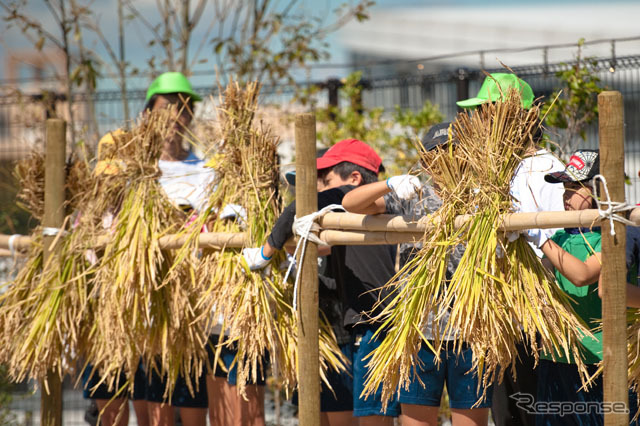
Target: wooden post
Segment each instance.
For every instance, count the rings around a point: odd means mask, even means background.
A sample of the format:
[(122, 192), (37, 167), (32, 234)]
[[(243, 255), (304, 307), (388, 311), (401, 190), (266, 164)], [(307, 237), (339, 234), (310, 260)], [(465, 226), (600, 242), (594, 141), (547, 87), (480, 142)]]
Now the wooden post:
[[(629, 414), (621, 412), (628, 407), (626, 323), (626, 227), (618, 221), (614, 223), (615, 236), (611, 235), (609, 221), (604, 221), (602, 225), (602, 269), (599, 283), (603, 291), (602, 299), (604, 386), (604, 401), (607, 405), (604, 417), (606, 426), (628, 425)], [(606, 179), (611, 201), (620, 202), (625, 200), (624, 181), (624, 128), (622, 95), (616, 91), (604, 91), (598, 97), (600, 154), (600, 171)], [(601, 184), (599, 192), (600, 198), (604, 198), (604, 191)]]
[[(298, 264), (301, 269), (301, 280), (298, 291), (298, 366), (299, 400), (299, 424), (307, 426), (320, 426), (320, 394), (318, 326), (319, 322), (318, 314), (319, 308), (317, 250), (316, 244), (308, 242), (303, 262), (298, 259)], [(295, 128), (296, 168), (296, 216), (300, 218), (318, 210), (317, 197), (316, 137), (315, 114), (307, 113), (296, 115)]]
[[(65, 192), (66, 123), (60, 119), (46, 119), (45, 175), (45, 184), (44, 213), (42, 223), (43, 227), (58, 228), (62, 226), (65, 214), (64, 210)], [(46, 384), (41, 382), (41, 426), (62, 426), (62, 386), (59, 371), (48, 371), (46, 378)], [(43, 258), (45, 263), (58, 248), (50, 247), (56, 236), (43, 236)]]

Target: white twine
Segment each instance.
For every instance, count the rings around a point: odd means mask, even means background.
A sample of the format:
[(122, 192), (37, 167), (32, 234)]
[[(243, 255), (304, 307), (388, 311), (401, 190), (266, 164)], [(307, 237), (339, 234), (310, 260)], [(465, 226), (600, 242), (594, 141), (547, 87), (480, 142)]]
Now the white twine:
[[(599, 174), (593, 177), (593, 188), (599, 216), (605, 219), (608, 219), (610, 223), (610, 233), (613, 237), (616, 235), (614, 227), (614, 221), (617, 221), (626, 225), (635, 226), (635, 223), (615, 213), (636, 209), (636, 206), (630, 205), (626, 202), (612, 202), (610, 196), (606, 180), (604, 176)], [(601, 201), (598, 195), (598, 189), (597, 180), (601, 181), (603, 185), (606, 201)], [(605, 209), (602, 208), (603, 205), (609, 206)]]
[(60, 228), (50, 227), (43, 227), (42, 231), (42, 235), (45, 236), (57, 236), (58, 234), (62, 235), (66, 235), (68, 232)]
[(15, 257), (16, 255), (16, 251), (14, 245), (14, 243), (15, 239), (21, 236), (20, 234), (14, 234), (10, 236), (8, 240), (8, 247), (11, 254), (11, 256)]
[[(296, 272), (296, 277), (294, 287), (293, 306), (293, 310), (297, 311), (297, 299), (299, 286), (300, 276), (306, 248), (307, 241), (309, 240), (320, 245), (327, 245), (318, 236), (312, 233), (321, 230), (315, 221), (320, 217), (324, 216), (325, 214), (334, 210), (346, 211), (340, 204), (331, 204), (318, 211), (302, 217), (294, 219), (293, 232), (301, 237), (298, 242), (293, 257), (296, 258), (299, 250), (301, 247), (300, 264)], [(295, 263), (291, 262), (285, 275), (284, 281), (286, 282)]]

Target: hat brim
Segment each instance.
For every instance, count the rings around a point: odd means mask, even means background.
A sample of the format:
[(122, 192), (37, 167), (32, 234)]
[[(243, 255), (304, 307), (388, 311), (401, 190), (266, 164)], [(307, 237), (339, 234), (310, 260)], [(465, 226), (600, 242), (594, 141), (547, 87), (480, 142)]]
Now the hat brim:
[(488, 102), (487, 99), (480, 98), (476, 97), (472, 98), (470, 98), (465, 100), (459, 101), (456, 102), (457, 105), (462, 108), (467, 108), (476, 107), (483, 104)]
[[(193, 101), (202, 101), (202, 97), (197, 94), (198, 93), (192, 92), (186, 92), (180, 91), (182, 92), (166, 91), (157, 91), (156, 94), (160, 95), (164, 95), (173, 94), (175, 93), (188, 95)], [(146, 100), (149, 101), (150, 97)]]
[(319, 158), (318, 157), (316, 161), (317, 169), (320, 170), (335, 166), (341, 162), (334, 158), (328, 157), (323, 157), (325, 156)]
[(570, 176), (570, 175), (565, 172), (554, 172), (552, 173), (546, 174), (544, 177), (545, 181), (549, 183), (553, 183), (578, 182)]
[(285, 179), (289, 185), (294, 186), (295, 186), (296, 178), (296, 173), (295, 171), (291, 171), (284, 174)]

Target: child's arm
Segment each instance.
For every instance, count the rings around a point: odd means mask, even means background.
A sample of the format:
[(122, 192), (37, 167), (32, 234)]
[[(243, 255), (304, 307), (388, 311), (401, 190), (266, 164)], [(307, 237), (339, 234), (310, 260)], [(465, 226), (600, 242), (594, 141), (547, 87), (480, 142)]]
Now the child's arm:
[[(627, 283), (626, 286), (627, 303), (627, 307), (636, 308), (640, 308), (640, 287)], [(599, 290), (599, 296), (600, 294), (600, 288)]]
[(387, 185), (386, 180), (373, 183), (358, 187), (348, 192), (344, 197), (342, 201), (343, 207), (349, 212), (365, 214), (377, 214), (386, 212), (386, 206), (383, 196), (392, 191)]
[(393, 191), (397, 197), (403, 200), (407, 200), (417, 195), (417, 191), (421, 186), (419, 179), (411, 175), (400, 175), (388, 178), (386, 181), (381, 181), (361, 186), (352, 190), (345, 195), (342, 201), (343, 207), (349, 212), (365, 214), (378, 214), (386, 212), (386, 205), (383, 196)]
[(584, 262), (567, 252), (549, 238), (540, 248), (551, 263), (561, 274), (578, 287), (592, 284), (598, 281), (601, 269), (601, 253), (596, 253), (588, 258)]

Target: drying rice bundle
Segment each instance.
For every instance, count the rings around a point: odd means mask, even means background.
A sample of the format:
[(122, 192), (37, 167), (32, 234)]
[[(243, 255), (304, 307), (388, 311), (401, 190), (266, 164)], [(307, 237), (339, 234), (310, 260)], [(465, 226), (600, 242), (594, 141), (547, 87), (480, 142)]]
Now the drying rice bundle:
[[(523, 238), (508, 242), (499, 230), (500, 215), (513, 210), (513, 201), (510, 195), (510, 181), (521, 160), (533, 146), (532, 137), (538, 125), (538, 109), (522, 110), (518, 93), (513, 91), (508, 101), (485, 106), (469, 115), (459, 114), (453, 127), (458, 143), (452, 148), (421, 153), (427, 171), (439, 190), (444, 205), (426, 220), (438, 224), (433, 232), (425, 234), (422, 247), (416, 255), (387, 286), (392, 292), (391, 300), (378, 319), (383, 321), (387, 334), (380, 347), (373, 352), (369, 360), (372, 369), (363, 393), (368, 395), (382, 384), (385, 401), (412, 380), (414, 369), (420, 365), (416, 356), (423, 338), (421, 331), (427, 323), (429, 312), (434, 312), (433, 329), (456, 334), (455, 347), (460, 350), (463, 342), (469, 344), (474, 353), (473, 364), (486, 385), (501, 379), (503, 375), (516, 361), (516, 343), (526, 343), (537, 360), (539, 350), (576, 355), (581, 371), (586, 374), (579, 355), (579, 337), (589, 332), (573, 312), (550, 272), (546, 270)], [(446, 272), (450, 254), (458, 244), (465, 244), (465, 251), (451, 279), (447, 281)], [(474, 216), (458, 231), (454, 226), (454, 217), (470, 213)], [(443, 343), (436, 332), (434, 348), (437, 354)]]
[(141, 357), (148, 370), (157, 370), (161, 376), (167, 374), (166, 394), (170, 394), (178, 374), (182, 372), (187, 379), (192, 368), (200, 369), (205, 355), (204, 347), (205, 339), (203, 330), (196, 322), (203, 317), (195, 307), (199, 294), (190, 276), (194, 266), (189, 258), (176, 265), (173, 252), (161, 250), (158, 239), (164, 235), (182, 233), (187, 217), (179, 208), (171, 203), (157, 180), (160, 173), (157, 163), (162, 151), (164, 142), (173, 125), (171, 110), (151, 113), (142, 123), (130, 132), (117, 135), (112, 146), (105, 153), (107, 164), (116, 167), (119, 171), (102, 175), (96, 203), (103, 212), (116, 209), (109, 239), (104, 249), (96, 273), (93, 295), (97, 302), (91, 349), (88, 360), (109, 386), (113, 386), (122, 370), (129, 379), (127, 384), (133, 387), (133, 377)]
[[(627, 335), (628, 363), (629, 367), (628, 372), (628, 379), (630, 388), (634, 390), (637, 394), (640, 390), (640, 309), (627, 309)], [(598, 374), (602, 373), (603, 367), (602, 364), (597, 373)], [(639, 415), (636, 412), (636, 417)], [(638, 398), (640, 402), (640, 395)]]
[[(243, 392), (247, 381), (254, 381), (263, 373), (263, 359), (268, 353), (272, 362), (277, 364), (285, 388), (292, 389), (297, 383), (297, 370), (296, 321), (292, 308), (293, 286), (284, 282), (285, 270), (279, 267), (285, 259), (283, 254), (275, 255), (270, 267), (260, 272), (251, 272), (244, 264), (241, 251), (236, 249), (226, 249), (216, 252), (207, 252), (203, 258), (199, 275), (206, 289), (202, 301), (214, 313), (213, 318), (222, 317), (227, 335), (222, 344), (235, 345), (238, 349), (236, 360), (238, 375), (239, 392)], [(209, 164), (215, 168), (217, 176), (211, 200), (211, 211), (218, 212), (228, 204), (238, 204), (246, 209), (246, 221), (232, 222), (215, 221), (210, 230), (214, 232), (247, 232), (247, 246), (259, 246), (264, 243), (282, 208), (278, 192), (279, 172), (277, 152), (278, 138), (265, 124), (255, 125), (253, 121), (257, 106), (260, 87), (257, 83), (250, 83), (243, 88), (233, 81), (225, 90), (221, 102), (220, 115), (222, 142), (218, 152)], [(343, 370), (345, 361), (341, 355), (332, 332), (328, 334), (329, 327), (324, 327), (321, 346), (322, 364)]]
[[(17, 162), (14, 171), (14, 176), (21, 185), (16, 197), (18, 205), (30, 213), (32, 217), (39, 221), (43, 218), (44, 210), (44, 185), (45, 175), (43, 153), (34, 149), (28, 156)], [(66, 212), (71, 214), (83, 203), (88, 184), (90, 188), (91, 172), (88, 163), (80, 159), (76, 155), (72, 155), (66, 166), (65, 195)]]
[[(239, 390), (243, 393), (246, 382), (264, 374), (263, 361), (268, 352), (272, 359), (280, 356), (279, 365), (285, 383), (296, 381), (287, 365), (294, 365), (284, 344), (293, 334), (293, 320), (289, 303), (291, 291), (283, 281), (283, 272), (276, 267), (284, 259), (281, 254), (273, 262), (274, 267), (260, 273), (249, 271), (243, 263), (241, 250), (226, 249), (217, 252), (209, 251), (203, 257), (200, 274), (205, 289), (203, 303), (214, 312), (213, 318), (223, 317), (226, 334), (223, 344), (236, 345), (238, 352), (235, 361), (237, 365)], [(215, 221), (210, 227), (212, 232), (241, 232), (240, 224), (248, 236), (247, 245), (257, 246), (263, 243), (281, 211), (280, 200), (277, 193), (278, 173), (277, 147), (279, 140), (267, 127), (254, 127), (253, 118), (257, 108), (260, 85), (251, 82), (242, 88), (232, 81), (221, 96), (220, 121), (223, 141), (210, 163), (215, 168), (217, 177), (211, 199), (211, 211), (219, 212), (228, 204), (238, 204), (246, 210), (246, 223), (242, 219), (235, 222)]]
[[(60, 235), (55, 239), (58, 250), (49, 257), (47, 263), (43, 266), (42, 227), (37, 227), (32, 236), (35, 242), (29, 249), (26, 262), (15, 279), (7, 285), (7, 290), (0, 298), (0, 362), (6, 363), (13, 380), (20, 381), (28, 379), (44, 380), (49, 370), (61, 375), (76, 372), (76, 363), (85, 345), (90, 315), (89, 284), (89, 273), (90, 265), (84, 254), (83, 242), (87, 234), (80, 232)], [(22, 188), (19, 195), (24, 206), (31, 209), (35, 217), (41, 217), (44, 203), (43, 156), (35, 153), (18, 164), (16, 174), (22, 178)], [(87, 193), (82, 190), (92, 185), (88, 164), (82, 161), (72, 161), (67, 166), (67, 210), (71, 210), (87, 202)]]

